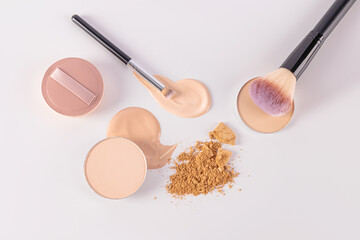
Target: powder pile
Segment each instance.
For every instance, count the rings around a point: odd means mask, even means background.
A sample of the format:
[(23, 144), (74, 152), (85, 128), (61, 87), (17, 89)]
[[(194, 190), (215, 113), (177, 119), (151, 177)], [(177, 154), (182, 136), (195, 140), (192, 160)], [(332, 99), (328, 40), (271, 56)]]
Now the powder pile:
[[(227, 142), (235, 144), (235, 135), (232, 130), (222, 123), (221, 122), (213, 132), (209, 133), (211, 138), (216, 138), (218, 141), (213, 140), (204, 142), (197, 141), (195, 146), (190, 147), (188, 151), (182, 152), (175, 161), (175, 166), (171, 167), (176, 170), (176, 173), (170, 177), (170, 182), (167, 186), (167, 191), (177, 197), (182, 197), (191, 194), (196, 196), (200, 194), (207, 194), (212, 191), (216, 190), (221, 193), (223, 193), (222, 188), (226, 185), (234, 182), (234, 177), (238, 176), (238, 175), (228, 162), (232, 153), (222, 148), (220, 141), (223, 142), (225, 138)], [(230, 189), (233, 185), (229, 185)]]

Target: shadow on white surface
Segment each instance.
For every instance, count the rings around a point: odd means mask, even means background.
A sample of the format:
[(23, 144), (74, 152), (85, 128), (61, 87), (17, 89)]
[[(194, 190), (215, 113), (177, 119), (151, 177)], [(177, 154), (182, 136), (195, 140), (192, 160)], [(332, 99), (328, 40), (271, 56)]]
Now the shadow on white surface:
[(160, 169), (155, 169), (149, 170), (148, 169), (146, 178), (143, 184), (140, 188), (132, 197), (140, 199), (150, 195), (154, 195), (149, 197), (156, 197), (158, 193), (154, 189), (159, 189), (161, 185), (164, 185), (163, 187), (165, 188), (165, 178), (162, 174), (167, 170), (168, 166), (169, 165), (166, 165)]

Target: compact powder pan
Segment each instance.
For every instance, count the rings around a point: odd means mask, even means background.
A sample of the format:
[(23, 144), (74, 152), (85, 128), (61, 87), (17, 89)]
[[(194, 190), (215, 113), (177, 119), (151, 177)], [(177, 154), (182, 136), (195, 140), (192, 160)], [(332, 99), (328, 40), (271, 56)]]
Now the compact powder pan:
[(262, 111), (253, 101), (250, 96), (249, 91), (250, 83), (255, 79), (252, 79), (245, 84), (241, 89), (238, 95), (237, 100), (237, 108), (240, 116), (245, 123), (247, 125), (251, 128), (259, 132), (266, 133), (270, 133), (275, 132), (280, 130), (286, 126), (290, 120), (293, 114), (294, 110), (294, 103), (293, 103), (289, 112), (282, 116), (276, 117), (270, 115)]
[(131, 195), (137, 191), (143, 183), (146, 177), (147, 165), (146, 159), (141, 149), (134, 143), (129, 140), (119, 137), (111, 137), (103, 140), (96, 144), (89, 152), (86, 158), (85, 165), (85, 172), (86, 178), (89, 184), (94, 191), (105, 198), (114, 199), (119, 199), (127, 197)]
[(42, 94), (47, 104), (55, 111), (63, 115), (70, 116), (79, 116), (90, 112), (96, 108), (102, 99), (104, 87), (102, 78), (96, 67), (86, 60), (78, 58), (66, 58), (56, 62), (48, 68), (43, 78), (42, 85)]

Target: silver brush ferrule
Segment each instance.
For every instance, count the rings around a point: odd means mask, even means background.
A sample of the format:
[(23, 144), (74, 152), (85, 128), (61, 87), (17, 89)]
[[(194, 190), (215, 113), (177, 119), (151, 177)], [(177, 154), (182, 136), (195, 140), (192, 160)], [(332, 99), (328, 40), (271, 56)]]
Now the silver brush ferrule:
[(129, 66), (136, 72), (141, 76), (153, 86), (159, 90), (160, 91), (161, 91), (166, 87), (154, 77), (150, 74), (148, 73), (140, 66), (132, 60), (131, 59), (128, 63), (128, 67)]

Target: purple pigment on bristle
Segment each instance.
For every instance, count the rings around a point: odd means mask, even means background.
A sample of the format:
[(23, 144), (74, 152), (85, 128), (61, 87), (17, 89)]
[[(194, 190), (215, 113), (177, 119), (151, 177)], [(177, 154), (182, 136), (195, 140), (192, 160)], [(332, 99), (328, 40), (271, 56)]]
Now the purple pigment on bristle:
[(254, 102), (260, 109), (269, 114), (273, 116), (281, 116), (287, 113), (291, 106), (291, 100), (283, 96), (278, 89), (277, 86), (263, 80), (259, 79), (253, 81), (250, 86), (249, 92), (250, 96)]

